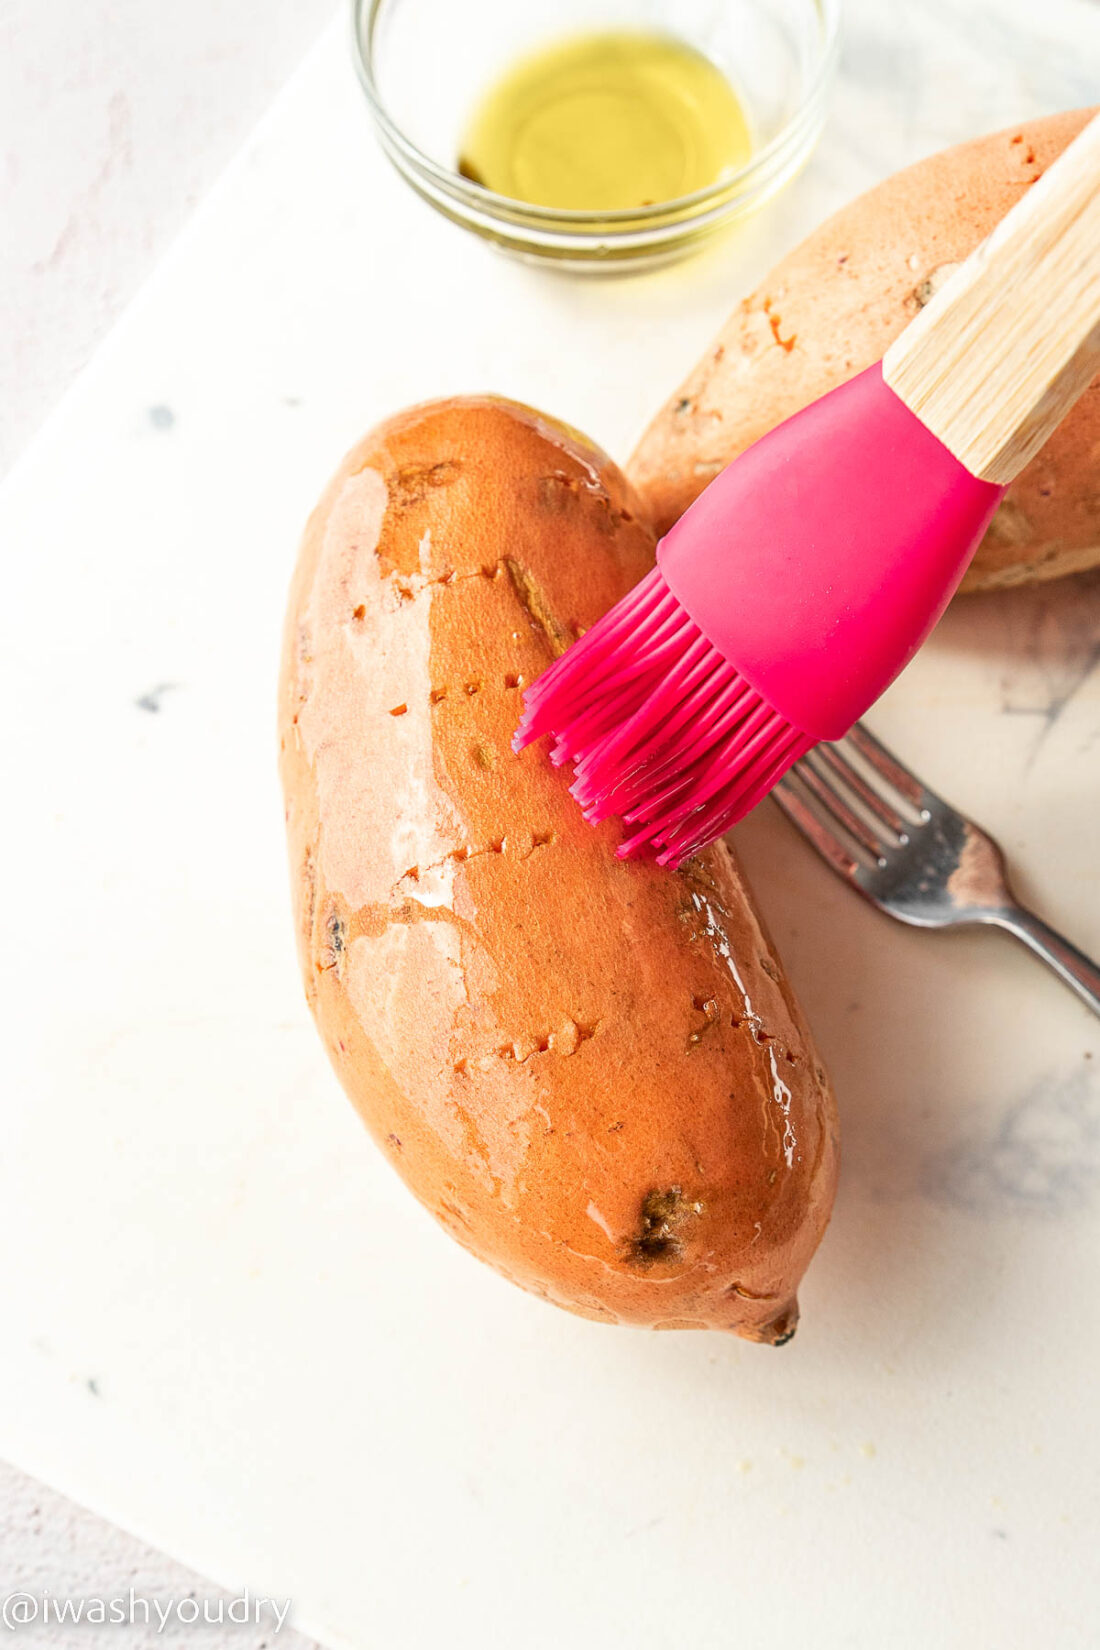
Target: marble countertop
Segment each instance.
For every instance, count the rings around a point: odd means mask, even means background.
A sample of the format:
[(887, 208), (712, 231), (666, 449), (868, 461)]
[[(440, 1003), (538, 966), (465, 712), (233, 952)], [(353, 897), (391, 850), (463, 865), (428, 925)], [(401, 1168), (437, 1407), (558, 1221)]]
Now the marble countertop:
[(132, 0), (85, 0), (79, 5), (5, 0), (0, 17), (0, 314), (18, 321), (0, 330), (0, 475), (7, 469), (152, 268), (336, 8), (334, 0)]
[[(0, 332), (0, 476), (9, 468), (242, 141), (334, 10), (333, 0), (191, 0), (183, 7), (158, 0), (84, 0), (79, 7), (42, 5), (39, 0), (6, 0), (0, 14), (0, 310), (11, 321)], [(204, 1585), (184, 1567), (9, 1466), (0, 1466), (0, 1597), (21, 1586), (90, 1595), (116, 1578), (132, 1579), (150, 1597), (184, 1596)], [(81, 1641), (90, 1650), (117, 1638), (117, 1630), (85, 1628)], [(138, 1650), (157, 1641), (156, 1623), (135, 1627), (128, 1641)], [(265, 1634), (238, 1629), (232, 1641), (243, 1650), (255, 1650)], [(304, 1643), (286, 1630), (280, 1638), (286, 1650)]]
[[(833, 882), (769, 808), (745, 825), (739, 845), (838, 1083), (845, 1136), (844, 1184), (834, 1223), (804, 1289), (800, 1336), (779, 1356), (712, 1337), (624, 1335), (560, 1316), (508, 1289), (448, 1243), (376, 1158), (332, 1080), (300, 1000), (291, 951), (271, 742), (272, 678), (283, 594), (299, 525), (336, 457), (375, 417), (426, 395), (490, 387), (549, 407), (621, 455), (739, 294), (826, 212), (891, 169), (953, 140), (1043, 111), (1100, 99), (1100, 9), (1093, 0), (848, 3), (842, 72), (827, 134), (809, 170), (762, 220), (694, 264), (629, 280), (573, 282), (502, 261), (411, 198), (373, 147), (338, 26), (322, 40), (9, 478), (0, 498), (0, 530), (18, 549), (0, 659), (16, 704), (8, 757), (35, 806), (3, 822), (9, 886), (9, 1145), (0, 1163), (0, 1242), (17, 1260), (0, 1283), (0, 1453), (222, 1584), (293, 1596), (295, 1625), (331, 1646), (480, 1646), (495, 1632), (525, 1646), (632, 1646), (641, 1631), (726, 1650), (736, 1629), (754, 1649), (948, 1646), (1090, 1650), (1098, 1605), (1093, 1376), (1099, 1346), (1100, 1124), (1096, 1021), (1025, 956), (994, 936), (924, 936), (891, 927)], [(1100, 730), (1095, 651), (1100, 585), (1088, 579), (962, 603), (876, 714), (884, 734), (1006, 843), (1026, 894), (1092, 952), (1100, 951), (1090, 762)], [(77, 1581), (95, 1570), (61, 1558), (50, 1573)]]

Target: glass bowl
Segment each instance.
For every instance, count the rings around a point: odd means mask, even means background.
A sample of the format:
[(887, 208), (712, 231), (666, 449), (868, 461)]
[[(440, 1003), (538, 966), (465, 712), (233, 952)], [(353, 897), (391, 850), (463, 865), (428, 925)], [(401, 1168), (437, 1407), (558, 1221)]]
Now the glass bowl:
[[(703, 239), (759, 207), (803, 166), (821, 130), (835, 58), (839, 0), (353, 0), (353, 45), (356, 64), (384, 150), (407, 182), (439, 212), (508, 251), (531, 260), (592, 270), (660, 262), (689, 252)], [(749, 121), (753, 150), (748, 162), (716, 183), (684, 197), (637, 209), (590, 212), (535, 206), (494, 193), (456, 171), (460, 139), (480, 98), (519, 57), (570, 34), (620, 28), (665, 32), (682, 39), (715, 62), (731, 82)]]

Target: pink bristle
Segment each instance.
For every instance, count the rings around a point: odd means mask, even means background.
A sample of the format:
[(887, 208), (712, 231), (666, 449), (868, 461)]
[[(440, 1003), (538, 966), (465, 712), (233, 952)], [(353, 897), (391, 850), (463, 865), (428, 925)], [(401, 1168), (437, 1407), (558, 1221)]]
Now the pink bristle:
[(638, 664), (626, 671), (620, 671), (618, 679), (629, 678), (633, 712), (629, 718), (618, 717), (608, 725), (606, 740), (588, 742), (585, 761), (590, 764), (600, 761), (604, 753), (629, 747), (633, 737), (658, 717), (664, 705), (677, 706), (701, 678), (705, 679), (712, 667), (708, 657), (714, 650), (682, 614), (674, 634), (657, 649), (646, 649)]
[(526, 691), (523, 717), (513, 743), (517, 751), (545, 732), (553, 737), (551, 761), (575, 766), (571, 791), (592, 823), (617, 813), (632, 829), (617, 851), (621, 858), (649, 852), (663, 865), (677, 865), (742, 818), (815, 742), (777, 714), (706, 639), (655, 569)]
[(780, 718), (775, 718), (775, 729), (766, 745), (743, 766), (739, 765), (731, 781), (695, 812), (669, 826), (661, 825), (654, 837), (654, 846), (661, 850), (657, 855), (659, 863), (673, 865), (725, 831), (754, 808), (763, 799), (792, 764), (813, 747), (814, 741), (791, 727)]
[(662, 748), (671, 744), (677, 727), (684, 718), (684, 697), (692, 698), (690, 687), (693, 672), (690, 651), (682, 663), (684, 668), (671, 671), (665, 688), (669, 701), (681, 707), (655, 729), (652, 716), (653, 695), (628, 719), (591, 745), (577, 764), (573, 793), (583, 802), (603, 794), (607, 804), (604, 812), (621, 812), (627, 794), (645, 781), (643, 777)]
[(662, 604), (667, 609), (670, 595), (655, 568), (633, 591), (595, 625), (524, 692), (525, 709), (513, 745), (518, 750), (543, 733), (551, 733), (565, 703), (582, 704), (589, 699), (599, 703), (601, 686), (606, 687), (600, 668), (609, 663), (620, 669), (623, 643), (631, 650), (632, 639), (647, 640), (660, 623)]
[(728, 829), (760, 802), (791, 764), (804, 755), (814, 742), (776, 717), (777, 731), (764, 752), (749, 760), (748, 768), (728, 765), (737, 762), (737, 751), (731, 751), (722, 767), (724, 781), (707, 802), (700, 802), (695, 793), (695, 781), (700, 777), (713, 781), (714, 771), (710, 762), (696, 773), (685, 776), (688, 799), (672, 811), (674, 818), (657, 812), (645, 815), (647, 823), (621, 844), (617, 852), (623, 858), (646, 852), (654, 854), (660, 864), (675, 866)]
[(742, 748), (749, 759), (754, 748), (751, 743), (761, 717), (761, 702), (750, 686), (708, 646), (708, 672), (703, 691), (705, 699), (697, 708), (694, 732), (685, 738), (678, 735), (684, 712), (646, 727), (646, 738), (632, 747), (629, 764), (623, 764), (618, 776), (603, 767), (598, 775), (605, 800), (601, 812), (619, 812), (627, 819), (680, 816), (680, 808), (691, 811), (707, 799), (697, 794), (701, 781), (692, 784), (692, 774), (719, 766), (732, 742)]
[(709, 750), (705, 763), (697, 763), (700, 778), (692, 785), (690, 797), (664, 809), (663, 814), (669, 825), (674, 825), (688, 813), (706, 805), (717, 792), (726, 790), (730, 781), (730, 757), (736, 757), (737, 773), (741, 774), (749, 768), (761, 750), (770, 743), (775, 731), (771, 724), (775, 715), (765, 703), (754, 696), (747, 714), (732, 728), (716, 749)]
[[(680, 785), (685, 771), (695, 759), (701, 760), (724, 732), (741, 722), (753, 694), (736, 674), (727, 672), (731, 679), (716, 693), (713, 664), (702, 687), (681, 706), (679, 712), (650, 730), (651, 738), (631, 750), (629, 764), (624, 764), (617, 778), (605, 777), (605, 794), (612, 805), (608, 811), (623, 812), (635, 805), (639, 796), (649, 797), (651, 805), (664, 797), (666, 780)], [(695, 721), (692, 730), (680, 736), (680, 729), (690, 720)]]
[(630, 642), (632, 653), (637, 650), (636, 662), (632, 664), (620, 653), (615, 659), (601, 661), (601, 681), (591, 685), (582, 699), (579, 694), (570, 704), (568, 726), (558, 734), (559, 747), (567, 751), (571, 758), (580, 759), (583, 753), (597, 750), (606, 739), (614, 739), (648, 701), (654, 689), (654, 682), (673, 669), (680, 655), (682, 643), (679, 635), (665, 636), (667, 625), (648, 636), (644, 633)]
[(681, 775), (688, 766), (697, 761), (704, 761), (712, 748), (725, 733), (742, 724), (753, 699), (752, 692), (738, 676), (729, 685), (723, 700), (699, 708), (691, 731), (670, 747), (660, 763), (654, 763), (649, 783), (655, 785), (666, 776)]
[(732, 809), (736, 810), (744, 792), (755, 789), (760, 774), (770, 771), (779, 749), (785, 749), (793, 730), (764, 703), (754, 697), (752, 712), (731, 732), (718, 749), (708, 751), (704, 760), (682, 767), (675, 794), (646, 799), (642, 807), (632, 809), (626, 817), (631, 824), (650, 819), (654, 833), (664, 842), (672, 842), (690, 819), (692, 841), (712, 819), (721, 819)]

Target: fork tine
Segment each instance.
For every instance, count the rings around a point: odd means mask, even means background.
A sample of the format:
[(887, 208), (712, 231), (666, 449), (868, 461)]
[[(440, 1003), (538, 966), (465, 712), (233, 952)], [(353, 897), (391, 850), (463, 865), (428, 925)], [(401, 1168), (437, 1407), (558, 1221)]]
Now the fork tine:
[(838, 789), (827, 781), (813, 766), (804, 760), (795, 766), (798, 777), (822, 807), (877, 861), (881, 858), (883, 849), (881, 841), (867, 822), (854, 812)]
[(792, 769), (773, 790), (772, 795), (782, 810), (828, 862), (843, 876), (854, 881), (860, 865), (832, 832), (812, 803), (807, 802), (803, 794), (804, 787), (796, 779), (796, 769)]
[(827, 768), (832, 776), (848, 788), (878, 821), (899, 841), (905, 841), (910, 832), (907, 823), (887, 798), (871, 786), (846, 755), (842, 744), (820, 744), (812, 754)]
[(917, 809), (922, 810), (939, 799), (922, 784), (912, 772), (904, 767), (892, 752), (887, 749), (862, 723), (856, 723), (846, 737), (863, 758), (880, 776)]

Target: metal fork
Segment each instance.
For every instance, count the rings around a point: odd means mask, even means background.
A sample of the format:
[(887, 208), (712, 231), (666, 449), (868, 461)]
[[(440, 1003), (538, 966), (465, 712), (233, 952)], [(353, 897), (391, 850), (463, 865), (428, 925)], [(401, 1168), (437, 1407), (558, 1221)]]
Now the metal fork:
[(792, 768), (772, 793), (784, 812), (833, 869), (880, 909), (901, 921), (924, 928), (989, 923), (1014, 934), (1055, 971), (1095, 1013), (1100, 1014), (1100, 968), (1017, 901), (1009, 885), (1002, 851), (989, 835), (930, 790), (859, 723), (839, 743), (819, 745)]

